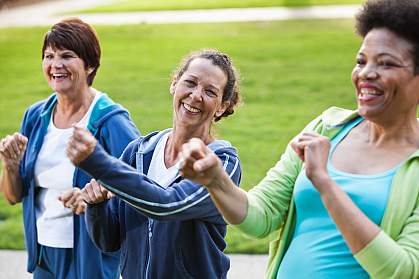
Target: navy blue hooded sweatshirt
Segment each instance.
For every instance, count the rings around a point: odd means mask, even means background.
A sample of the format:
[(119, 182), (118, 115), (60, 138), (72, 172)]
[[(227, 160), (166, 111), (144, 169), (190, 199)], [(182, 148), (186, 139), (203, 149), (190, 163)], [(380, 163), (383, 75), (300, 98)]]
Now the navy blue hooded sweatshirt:
[[(146, 176), (157, 143), (164, 134), (170, 132), (169, 129), (161, 132), (155, 132), (130, 143), (123, 154), (120, 161), (107, 154), (99, 144), (92, 154), (78, 166), (88, 172), (107, 188), (118, 196), (108, 201), (89, 206), (86, 212), (86, 221), (89, 233), (95, 243), (104, 251), (114, 251), (121, 248), (121, 270), (123, 279), (136, 278), (156, 279), (177, 278), (225, 278), (230, 265), (229, 259), (223, 252), (226, 246), (224, 239), (227, 225), (213, 203), (206, 189), (178, 175), (166, 190)], [(208, 145), (221, 160), (224, 168), (234, 182), (238, 185), (241, 177), (241, 166), (236, 150), (226, 141), (217, 140)]]
[[(20, 132), (28, 138), (28, 144), (23, 158), (20, 164), (20, 174), (23, 184), (22, 200), (23, 206), (23, 216), (26, 246), (28, 256), (27, 271), (33, 272), (39, 257), (37, 238), (35, 207), (36, 184), (34, 174), (34, 167), (46, 133), (54, 107), (58, 97), (54, 94), (47, 99), (34, 104), (25, 113)], [(138, 137), (139, 133), (126, 110), (111, 100), (106, 94), (102, 94), (93, 108), (88, 125), (89, 130), (111, 155), (119, 157), (129, 142)], [(97, 249), (89, 238), (83, 216), (74, 215), (74, 263), (76, 267), (77, 278), (95, 279), (110, 278), (118, 278), (119, 251), (112, 253), (104, 253)], [(73, 187), (83, 188), (90, 180), (90, 176), (76, 168), (73, 177)]]

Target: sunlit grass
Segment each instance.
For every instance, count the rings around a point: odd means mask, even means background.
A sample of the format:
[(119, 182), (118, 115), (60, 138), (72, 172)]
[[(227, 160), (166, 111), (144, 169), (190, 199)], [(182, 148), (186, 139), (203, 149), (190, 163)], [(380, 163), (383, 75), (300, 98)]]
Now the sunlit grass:
[[(172, 71), (186, 53), (205, 47), (215, 47), (230, 54), (241, 73), (244, 104), (233, 115), (217, 124), (215, 128), (219, 137), (229, 140), (238, 148), (243, 170), (242, 187), (248, 190), (261, 179), (269, 168), (278, 160), (287, 143), (308, 122), (326, 108), (333, 105), (349, 108), (355, 107), (350, 75), (359, 41), (353, 33), (351, 21), (296, 21), (222, 24), (139, 25), (97, 28), (103, 48), (102, 64), (94, 84), (97, 89), (107, 92), (115, 100), (128, 108), (133, 119), (143, 134), (171, 126), (171, 96), (168, 91)], [(48, 96), (52, 92), (43, 79), (40, 50), (43, 35), (48, 28), (0, 29), (0, 137), (18, 130), (24, 110), (31, 104)], [(0, 204), (0, 216), (7, 221), (0, 222), (0, 248), (24, 248), (20, 205), (11, 207), (2, 200)], [(249, 240), (233, 229), (228, 233), (229, 252), (258, 253), (267, 252), (266, 241)]]
[(234, 8), (268, 7), (276, 7), (280, 6), (293, 7), (316, 5), (354, 4), (359, 4), (363, 2), (360, 0), (201, 0), (199, 1), (193, 0), (120, 0), (109, 4), (88, 9), (81, 11), (84, 13), (113, 12), (151, 11), (162, 10), (179, 10), (202, 9)]

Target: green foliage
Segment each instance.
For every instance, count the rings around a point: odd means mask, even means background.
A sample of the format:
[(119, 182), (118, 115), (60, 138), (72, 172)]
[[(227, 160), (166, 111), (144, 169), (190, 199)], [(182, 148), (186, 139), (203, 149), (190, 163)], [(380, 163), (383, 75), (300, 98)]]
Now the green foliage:
[(299, 6), (322, 5), (345, 4), (359, 4), (363, 2), (360, 0), (201, 0), (199, 1), (191, 0), (121, 0), (113, 3), (88, 9), (81, 11), (84, 13), (113, 12), (151, 11), (164, 10), (179, 10), (202, 9), (234, 8), (268, 7), (286, 6), (293, 7)]
[[(248, 190), (259, 181), (270, 167), (278, 160), (288, 141), (295, 135), (313, 118), (331, 105), (354, 108), (355, 102), (350, 76), (359, 41), (353, 33), (351, 21), (324, 21), (298, 21), (218, 24), (141, 25), (106, 27), (97, 27), (103, 50), (103, 58), (94, 86), (98, 89), (109, 93), (111, 97), (128, 108), (134, 121), (144, 134), (171, 126), (171, 97), (169, 87), (172, 72), (183, 56), (191, 51), (206, 47), (217, 48), (231, 55), (242, 76), (242, 89), (244, 104), (231, 116), (216, 125), (215, 132), (219, 137), (230, 140), (238, 149), (242, 162), (243, 175), (241, 187)], [(0, 29), (0, 137), (18, 130), (24, 110), (31, 104), (48, 96), (51, 91), (42, 76), (40, 53), (43, 35), (47, 28), (20, 29)], [(0, 215), (8, 220), (0, 224), (0, 248), (23, 248), (23, 241), (20, 206), (9, 207), (1, 198)], [(250, 240), (234, 229), (228, 229), (228, 252), (262, 253), (267, 251), (267, 239), (260, 241)]]
[(22, 214), (22, 209), (21, 204), (13, 207), (8, 204), (4, 198), (0, 194), (0, 248), (5, 249), (21, 249), (24, 247), (24, 243), (23, 226), (21, 214)]

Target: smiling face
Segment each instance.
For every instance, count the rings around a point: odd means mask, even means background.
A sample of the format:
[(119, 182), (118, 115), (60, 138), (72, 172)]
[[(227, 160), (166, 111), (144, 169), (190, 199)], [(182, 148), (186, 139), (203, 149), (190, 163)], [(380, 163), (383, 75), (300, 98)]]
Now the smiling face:
[(173, 81), (171, 87), (171, 91), (174, 96), (173, 100), (174, 114), (174, 126), (183, 126), (190, 130), (195, 136), (200, 135), (205, 137), (209, 132), (211, 124), (215, 116), (221, 116), (227, 107), (227, 102), (222, 103), (222, 99), (227, 78), (224, 72), (217, 66), (212, 64), (210, 60), (203, 58), (197, 58), (191, 61), (188, 68), (178, 80)]
[(357, 63), (352, 73), (352, 80), (355, 86), (359, 113), (367, 119), (381, 121), (390, 121), (398, 118), (402, 119), (408, 115), (415, 117), (419, 98), (419, 75), (414, 75), (415, 67), (412, 54), (413, 48), (412, 44), (408, 41), (389, 30), (384, 28), (377, 28), (370, 31), (365, 37), (357, 56)]
[(58, 93), (65, 94), (70, 94), (73, 92), (81, 91), (88, 87), (87, 81), (87, 77), (91, 70), (86, 69), (83, 60), (77, 56), (76, 52), (66, 49), (54, 49), (50, 47), (47, 47), (44, 52), (43, 61), (43, 70), (45, 78), (52, 89)]

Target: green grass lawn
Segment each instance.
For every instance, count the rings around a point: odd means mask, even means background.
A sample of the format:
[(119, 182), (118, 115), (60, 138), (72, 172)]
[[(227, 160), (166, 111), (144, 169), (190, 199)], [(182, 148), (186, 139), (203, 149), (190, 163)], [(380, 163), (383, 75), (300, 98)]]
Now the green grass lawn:
[[(172, 25), (140, 25), (97, 28), (103, 48), (102, 64), (94, 84), (97, 89), (107, 92), (116, 100), (128, 108), (135, 122), (144, 134), (154, 130), (171, 126), (171, 96), (168, 89), (172, 71), (182, 57), (190, 51), (205, 47), (215, 47), (230, 54), (241, 72), (244, 103), (233, 115), (217, 124), (215, 128), (218, 136), (229, 140), (238, 148), (243, 167), (242, 188), (249, 189), (262, 178), (268, 169), (275, 164), (288, 141), (303, 128), (305, 124), (331, 105), (354, 108), (355, 102), (350, 76), (359, 42), (352, 30), (352, 21), (296, 21), (249, 23)], [(0, 137), (18, 130), (24, 109), (36, 101), (47, 97), (51, 92), (43, 78), (41, 67), (41, 51), (42, 37), (47, 28), (0, 29)], [(0, 248), (20, 249), (24, 247), (19, 205), (11, 207), (0, 197)], [(250, 240), (232, 228), (228, 230), (228, 252), (262, 253), (267, 251), (269, 238), (262, 240)]]
[(293, 7), (315, 5), (351, 4), (358, 4), (362, 3), (362, 0), (201, 0), (199, 1), (191, 0), (121, 0), (113, 3), (89, 9), (83, 10), (83, 13), (114, 12), (148, 11), (165, 10), (178, 10), (201, 9), (232, 8), (268, 7), (284, 6)]

